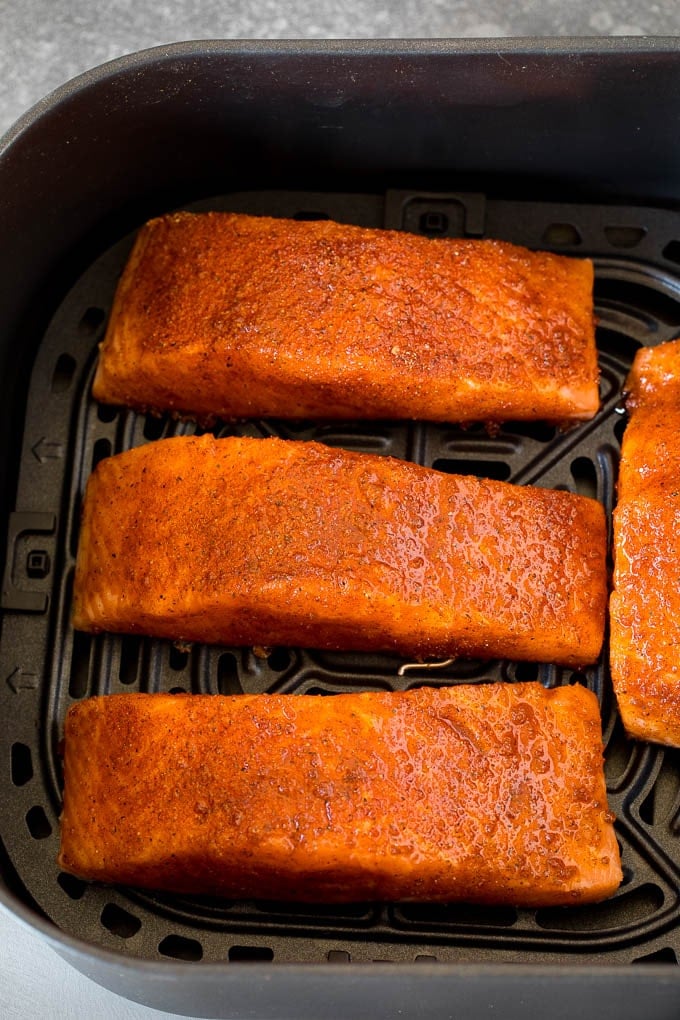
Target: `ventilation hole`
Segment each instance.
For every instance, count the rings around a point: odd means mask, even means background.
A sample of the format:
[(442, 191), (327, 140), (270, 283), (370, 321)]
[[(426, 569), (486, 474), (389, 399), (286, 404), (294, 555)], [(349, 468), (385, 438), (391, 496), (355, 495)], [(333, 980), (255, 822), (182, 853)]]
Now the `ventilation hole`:
[(382, 436), (370, 436), (364, 432), (354, 433), (345, 428), (340, 430), (335, 429), (318, 434), (318, 440), (331, 447), (339, 447), (365, 453), (378, 453), (389, 450), (389, 440)]
[(58, 884), (69, 897), (71, 899), (75, 901), (80, 900), (83, 896), (88, 886), (85, 882), (79, 879), (74, 876), (61, 871), (57, 877)]
[(566, 246), (579, 245), (582, 240), (580, 233), (573, 224), (565, 223), (552, 223), (546, 227), (542, 238), (543, 242), (549, 245), (560, 246)]
[(595, 467), (591, 460), (585, 457), (578, 457), (571, 464), (571, 474), (575, 484), (576, 492), (580, 495), (595, 498), (597, 497), (597, 475)]
[(101, 403), (97, 405), (97, 416), (100, 421), (104, 423), (110, 423), (114, 421), (118, 413), (118, 408), (114, 406)]
[(346, 652), (329, 652), (321, 650), (309, 650), (305, 653), (326, 673), (340, 673), (344, 675), (351, 674), (351, 679), (357, 683), (361, 677), (361, 684), (371, 684), (377, 689), (391, 690), (392, 686), (391, 680), (384, 679), (372, 682), (370, 678), (374, 677), (376, 673), (388, 673), (391, 678), (403, 661), (395, 655), (377, 653), (371, 656), (369, 660), (365, 654)]
[(65, 392), (70, 386), (74, 376), (76, 368), (76, 360), (70, 355), (62, 352), (57, 361), (54, 370), (51, 382), (51, 392), (56, 393)]
[(170, 689), (168, 693), (174, 695), (182, 695), (187, 693), (184, 687), (179, 686), (175, 686)]
[(86, 695), (89, 685), (90, 665), (92, 642), (90, 635), (80, 631), (73, 631), (73, 637), (71, 671), (69, 679), (69, 693), (72, 699), (81, 699)]
[(129, 685), (136, 683), (138, 676), (139, 657), (141, 642), (139, 638), (129, 635), (125, 635), (121, 640), (120, 650), (119, 679), (122, 684)]
[(594, 288), (596, 304), (601, 301), (614, 303), (628, 310), (636, 310), (668, 325), (675, 326), (680, 324), (680, 302), (652, 287), (614, 278), (598, 277), (595, 281)]
[(145, 417), (143, 430), (143, 434), (146, 439), (153, 441), (161, 438), (166, 426), (166, 417), (157, 417), (150, 414)]
[(236, 962), (244, 961), (257, 962), (268, 962), (273, 960), (274, 956), (273, 950), (267, 947), (253, 946), (241, 946), (237, 945), (230, 947), (228, 954), (228, 960)]
[(544, 422), (507, 422), (503, 427), (503, 432), (512, 435), (523, 436), (541, 443), (547, 443), (552, 441), (555, 437), (557, 433), (557, 428)]
[(654, 825), (655, 815), (655, 787), (653, 787), (647, 796), (639, 805), (639, 816), (642, 821), (651, 826)]
[(187, 665), (189, 656), (187, 651), (183, 651), (179, 649), (174, 645), (171, 645), (169, 651), (169, 665), (172, 670), (177, 671), (183, 671)]
[(426, 211), (421, 214), (419, 221), (420, 232), (430, 236), (443, 235), (448, 231), (449, 223), (448, 215), (440, 211)]
[(308, 221), (329, 220), (330, 218), (328, 214), (324, 212), (315, 210), (301, 210), (293, 215), (293, 219), (301, 221)]
[[(438, 688), (444, 686), (448, 686), (463, 680), (473, 680), (477, 678), (487, 681), (501, 677), (497, 676), (502, 668), (498, 661), (465, 659), (466, 660), (455, 660), (445, 667), (436, 667), (434, 671), (424, 668), (429, 664), (412, 664), (416, 667), (408, 672), (414, 678), (405, 685), (408, 690), (422, 686)], [(374, 690), (390, 689), (377, 683), (372, 685)]]
[(319, 686), (311, 686), (304, 692), (309, 695), (324, 696), (334, 696), (336, 692), (323, 688)]
[(615, 436), (619, 443), (621, 445), (627, 424), (627, 416), (621, 416), (615, 423), (613, 431), (614, 431)]
[(668, 947), (646, 955), (634, 959), (632, 962), (636, 964), (657, 963), (666, 963), (677, 964), (678, 960), (675, 952), (672, 948)]
[[(627, 366), (631, 364), (638, 350), (643, 346), (641, 342), (633, 337), (624, 334), (613, 329), (608, 329), (601, 327), (597, 331), (597, 349), (602, 354), (609, 354), (618, 359), (624, 361)], [(650, 331), (655, 332), (656, 328), (653, 322)]]
[(162, 955), (176, 959), (188, 961), (197, 961), (203, 958), (203, 950), (201, 944), (196, 940), (177, 935), (169, 935), (159, 943), (158, 950)]
[(520, 662), (515, 665), (514, 674), (516, 680), (522, 682), (534, 681), (538, 680), (539, 672), (539, 664), (535, 662)]
[(626, 778), (631, 762), (634, 746), (632, 742), (627, 736), (618, 716), (607, 744), (605, 756), (605, 773), (608, 790), (612, 792), (618, 789), (626, 782)]
[(219, 657), (218, 664), (218, 690), (220, 694), (227, 695), (234, 695), (243, 693), (242, 687), (239, 680), (237, 661), (235, 656), (230, 653), (224, 653)]
[(26, 822), (30, 833), (33, 838), (37, 840), (41, 840), (49, 837), (52, 833), (52, 827), (47, 817), (43, 808), (39, 806), (34, 806), (26, 813)]
[(680, 241), (672, 240), (663, 250), (663, 254), (664, 258), (677, 264), (680, 264)]
[[(622, 867), (622, 879), (620, 888), (630, 884), (633, 880), (635, 876), (634, 870), (629, 866), (622, 862), (621, 869)], [(621, 847), (619, 844), (619, 851), (621, 854)]]
[(511, 469), (509, 465), (503, 461), (491, 461), (441, 458), (434, 461), (433, 469), (454, 474), (462, 474), (504, 481), (510, 477)]
[(649, 825), (663, 825), (670, 821), (676, 812), (680, 790), (680, 755), (676, 752), (669, 748), (664, 751), (663, 765), (650, 792), (639, 806), (639, 814), (641, 819)]
[(510, 907), (488, 907), (480, 905), (456, 904), (447, 904), (405, 903), (400, 905), (399, 912), (405, 919), (426, 924), (442, 924), (449, 925), (453, 924), (477, 927), (509, 927), (517, 922), (517, 913), (515, 909)]
[(437, 957), (432, 955), (423, 954), (415, 955), (414, 962), (419, 963), (430, 963), (437, 962)]
[(359, 919), (370, 920), (372, 910), (365, 904), (322, 904), (318, 903), (310, 904), (293, 902), (260, 900), (258, 904), (258, 909), (265, 913), (285, 916), (289, 918), (312, 917), (316, 918), (320, 917), (337, 922), (341, 919)]
[(112, 451), (112, 444), (107, 438), (100, 438), (94, 443), (92, 458), (92, 469), (94, 470), (99, 463), (111, 455)]
[(12, 781), (15, 786), (20, 787), (24, 785), (32, 779), (33, 774), (32, 758), (30, 749), (27, 745), (17, 742), (12, 745), (11, 752), (11, 775)]
[(284, 648), (275, 648), (271, 654), (268, 657), (267, 661), (271, 669), (276, 672), (281, 672), (285, 670), (290, 666), (291, 660), (290, 652)]
[(88, 307), (80, 320), (79, 327), (83, 332), (90, 333), (94, 333), (99, 328), (106, 318), (106, 314), (104, 310), (98, 307)]
[(100, 919), (103, 926), (113, 934), (123, 939), (128, 939), (134, 936), (141, 928), (141, 921), (126, 910), (113, 903), (108, 903), (104, 908), (101, 914)]
[(570, 673), (565, 669), (562, 672), (562, 685), (568, 686), (572, 686), (580, 684), (587, 685), (587, 677), (584, 671), (577, 671)]
[(620, 248), (632, 248), (639, 244), (643, 239), (647, 232), (645, 228), (628, 226), (613, 226), (605, 226), (604, 231), (606, 238), (612, 246)]
[(664, 900), (663, 892), (658, 886), (648, 883), (602, 903), (578, 907), (548, 908), (536, 911), (536, 922), (541, 928), (577, 932), (609, 929), (648, 919), (662, 907)]
[(351, 962), (350, 952), (338, 950), (330, 950), (327, 954), (327, 958), (328, 962), (337, 963), (347, 963)]
[(314, 422), (303, 420), (299, 420), (297, 421), (287, 421), (281, 426), (288, 434), (297, 435), (310, 431), (316, 427)]

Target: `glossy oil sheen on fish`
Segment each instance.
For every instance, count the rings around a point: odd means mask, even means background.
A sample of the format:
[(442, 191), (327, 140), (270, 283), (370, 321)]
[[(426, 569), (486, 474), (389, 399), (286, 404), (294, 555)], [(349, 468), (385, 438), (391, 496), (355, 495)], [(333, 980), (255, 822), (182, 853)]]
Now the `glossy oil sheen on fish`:
[(595, 695), (579, 685), (547, 690), (537, 683), (472, 685), (391, 693), (358, 693), (325, 697), (305, 695), (114, 695), (86, 700), (70, 708), (65, 725), (65, 789), (59, 862), (62, 869), (86, 879), (229, 897), (328, 902), (375, 900), (456, 901), (533, 906), (572, 904), (600, 900), (613, 893), (622, 879), (617, 842), (606, 800), (599, 710)]
[(638, 351), (627, 383), (629, 420), (623, 439), (617, 505), (614, 515), (614, 539), (615, 553), (614, 590), (610, 601), (611, 623), (611, 672), (622, 720), (628, 732), (638, 738), (680, 747), (680, 340)]
[(121, 280), (94, 380), (94, 396), (101, 401), (144, 409), (169, 410), (201, 419), (244, 417), (348, 419), (383, 418), (459, 422), (521, 419), (580, 420), (592, 417), (599, 405), (593, 305), (593, 262), (533, 251), (504, 242), (466, 239), (431, 239), (403, 232), (365, 228), (326, 221), (309, 222), (225, 213), (177, 213), (152, 220), (141, 230)]
[(87, 483), (77, 561), (74, 596), (74, 626), (81, 630), (123, 632), (227, 645), (275, 645), (361, 651), (391, 651), (406, 656), (471, 656), (582, 665), (596, 661), (602, 643), (607, 594), (605, 517), (599, 502), (569, 493), (439, 472), (392, 458), (350, 452), (316, 443), (234, 437), (218, 440), (209, 436), (166, 439), (102, 460)]

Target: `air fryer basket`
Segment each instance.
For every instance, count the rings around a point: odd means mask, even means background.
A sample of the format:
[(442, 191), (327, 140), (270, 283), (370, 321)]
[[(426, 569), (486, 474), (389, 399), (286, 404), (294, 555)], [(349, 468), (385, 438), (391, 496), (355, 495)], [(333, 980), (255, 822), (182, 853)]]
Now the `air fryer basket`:
[[(293, 158), (277, 131), (258, 137), (256, 181), (238, 189), (231, 178), (215, 190), (215, 160), (195, 180), (160, 173), (155, 191), (138, 182), (116, 218), (113, 198), (123, 167), (104, 173), (101, 154), (90, 180), (80, 170), (88, 216), (67, 201), (65, 262), (46, 258), (59, 247), (53, 232), (31, 262), (41, 288), (18, 285), (18, 297), (31, 297), (13, 318), (25, 332), (21, 351), (3, 345), (5, 420), (1, 441), (7, 468), (0, 686), (0, 891), (14, 911), (44, 932), (58, 951), (108, 987), (164, 1008), (217, 1016), (393, 1015), (399, 1007), (444, 1006), (452, 995), (467, 997), (468, 1016), (482, 1016), (496, 1002), (517, 1017), (549, 996), (554, 1017), (575, 1006), (600, 1012), (615, 993), (622, 1018), (641, 1007), (678, 1009), (680, 941), (680, 752), (627, 740), (617, 715), (605, 652), (597, 666), (579, 673), (547, 664), (461, 662), (434, 672), (415, 665), (402, 675), (397, 657), (275, 648), (265, 660), (248, 649), (193, 647), (189, 651), (158, 640), (74, 633), (69, 618), (80, 504), (87, 476), (101, 458), (163, 436), (200, 432), (196, 425), (97, 405), (89, 394), (97, 350), (135, 227), (159, 208), (222, 209), (309, 219), (323, 217), (438, 236), (489, 237), (595, 259), (602, 409), (594, 420), (564, 432), (545, 424), (509, 423), (497, 431), (419, 423), (329, 423), (261, 421), (217, 424), (215, 434), (276, 435), (406, 458), (444, 471), (467, 472), (517, 483), (564, 488), (596, 497), (612, 511), (620, 439), (626, 423), (621, 390), (636, 348), (670, 339), (680, 332), (680, 214), (660, 203), (611, 194), (607, 205), (595, 193), (616, 191), (612, 177), (566, 191), (509, 177), (498, 188), (489, 164), (473, 192), (467, 174), (432, 175), (427, 148), (420, 152), (422, 185), (413, 181), (415, 149), (408, 146), (402, 171), (376, 174), (377, 153), (365, 131), (372, 117), (381, 132), (380, 104), (361, 117), (361, 88), (391, 91), (395, 84), (376, 85), (376, 69), (410, 70), (406, 112), (417, 102), (416, 84), (436, 94), (421, 57), (452, 62), (458, 82), (464, 65), (479, 72), (479, 53), (448, 54), (412, 44), (399, 54), (325, 53), (326, 78), (318, 75), (319, 48), (297, 54), (246, 46), (244, 54), (177, 47), (174, 54), (141, 55), (56, 100), (43, 118), (45, 144), (58, 146), (105, 84), (117, 112), (134, 76), (165, 74), (175, 85), (175, 112), (179, 117), (192, 97), (196, 119), (190, 135), (215, 138), (215, 109), (225, 116), (223, 96), (211, 114), (177, 83), (193, 60), (213, 90), (242, 73), (265, 94), (264, 71), (279, 67), (275, 105), (286, 97), (306, 163), (291, 181)], [(56, 865), (61, 787), (59, 745), (66, 708), (83, 697), (120, 691), (333, 693), (353, 689), (402, 689), (420, 685), (531, 679), (550, 686), (579, 682), (596, 691), (602, 710), (609, 795), (622, 853), (624, 881), (616, 896), (590, 907), (528, 910), (461, 905), (359, 904), (332, 907), (216, 900), (89, 885), (59, 871)], [(359, 123), (356, 160), (346, 167), (320, 131)], [(551, 100), (542, 75), (533, 75), (524, 102), (541, 86), (540, 103), (566, 104), (569, 92), (587, 87), (577, 76)], [(158, 93), (146, 81), (141, 113), (126, 112), (137, 138)], [(518, 74), (524, 59), (545, 70), (543, 55), (517, 49), (506, 56)], [(323, 116), (308, 126), (294, 111), (311, 97)], [(514, 77), (495, 79), (496, 103), (518, 92)], [(20, 129), (5, 152), (6, 167), (24, 142)], [(646, 54), (649, 96), (659, 54)], [(242, 145), (246, 128), (234, 113), (231, 132)], [(573, 58), (555, 51), (552, 66), (563, 71)], [(348, 125), (336, 112), (341, 79)], [(308, 152), (316, 151), (320, 164), (310, 176)], [(59, 173), (51, 179), (54, 202), (59, 203)], [(269, 175), (258, 159), (271, 146)], [(47, 210), (47, 193), (38, 192), (38, 210)], [(403, 80), (394, 103), (405, 102)], [(544, 174), (554, 156), (545, 150)], [(344, 79), (353, 63), (354, 85)]]

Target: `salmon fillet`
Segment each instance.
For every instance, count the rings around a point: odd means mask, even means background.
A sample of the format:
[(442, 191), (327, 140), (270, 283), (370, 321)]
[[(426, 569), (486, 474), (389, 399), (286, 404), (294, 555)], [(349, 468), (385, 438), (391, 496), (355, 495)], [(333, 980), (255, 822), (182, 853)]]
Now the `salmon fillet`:
[(373, 900), (456, 900), (536, 906), (594, 901), (610, 895), (622, 880), (618, 848), (606, 799), (599, 711), (595, 695), (578, 685), (551, 690), (531, 683), (424, 689), (403, 693), (356, 693), (326, 697), (303, 695), (182, 696), (131, 694), (92, 698), (70, 708), (65, 724), (65, 783), (59, 866), (85, 879), (231, 897), (330, 902)]
[(280, 645), (338, 649), (394, 651), (409, 656), (465, 655), (488, 659), (502, 657), (581, 665), (596, 660), (602, 641), (607, 598), (604, 512), (599, 503), (573, 494), (447, 474), (391, 458), (355, 453), (308, 442), (203, 436), (174, 438), (149, 444), (101, 461), (87, 484), (76, 568), (73, 624), (79, 630), (133, 632), (174, 639), (233, 645)]
[(680, 747), (680, 340), (638, 351), (627, 384), (629, 421), (623, 437), (617, 506), (614, 515), (614, 589), (610, 602), (611, 628), (611, 671), (621, 717), (627, 731), (634, 737)]
[(594, 334), (592, 263), (485, 240), (429, 239), (401, 232), (363, 228), (326, 221), (308, 222), (224, 213), (176, 214), (154, 219), (142, 228), (120, 282), (94, 380), (94, 397), (100, 401), (197, 417), (398, 418), (451, 421), (527, 419), (578, 420), (592, 417), (598, 407), (598, 373)]

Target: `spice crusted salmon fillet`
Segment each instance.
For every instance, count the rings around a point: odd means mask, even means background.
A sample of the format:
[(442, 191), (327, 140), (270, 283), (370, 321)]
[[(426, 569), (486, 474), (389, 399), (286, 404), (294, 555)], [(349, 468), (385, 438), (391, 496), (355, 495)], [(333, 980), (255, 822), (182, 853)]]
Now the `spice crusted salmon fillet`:
[(577, 666), (595, 661), (602, 642), (607, 593), (604, 513), (600, 503), (574, 494), (447, 474), (388, 457), (355, 453), (309, 442), (204, 436), (166, 439), (102, 460), (87, 483), (75, 576), (73, 624), (78, 630), (140, 633), (159, 637), (232, 645), (280, 645), (363, 651), (392, 651), (408, 656), (464, 656), (552, 661)]
[(606, 799), (599, 710), (595, 696), (580, 685), (547, 690), (535, 682), (341, 695), (108, 695), (72, 705), (65, 723), (65, 783), (59, 866), (82, 878), (190, 893), (300, 901), (432, 900), (540, 906), (595, 901), (614, 893), (622, 878), (618, 848)]
[(614, 513), (614, 588), (610, 602), (611, 629), (610, 644), (611, 673), (622, 720), (628, 733), (640, 739), (680, 746), (680, 340), (638, 351), (627, 382), (629, 421), (624, 433), (618, 485), (618, 503)]
[(489, 240), (430, 239), (398, 231), (371, 229), (327, 221), (309, 222), (217, 212), (201, 214), (177, 213), (152, 220), (141, 229), (119, 284), (92, 389), (97, 400), (206, 419), (240, 417), (418, 419), (457, 422), (547, 418), (558, 422), (591, 418), (599, 406), (598, 373), (594, 331), (592, 263)]

